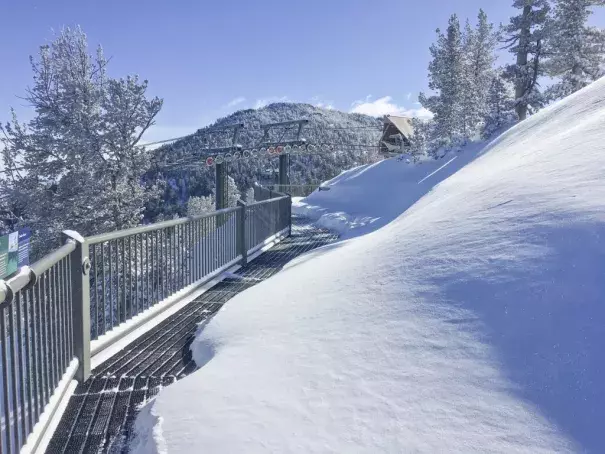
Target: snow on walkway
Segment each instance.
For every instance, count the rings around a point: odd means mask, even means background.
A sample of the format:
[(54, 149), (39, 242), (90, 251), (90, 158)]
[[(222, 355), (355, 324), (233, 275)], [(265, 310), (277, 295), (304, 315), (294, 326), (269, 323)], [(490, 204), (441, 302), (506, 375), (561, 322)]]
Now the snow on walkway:
[(225, 278), (204, 293), (93, 370), (90, 378), (77, 387), (46, 450), (47, 454), (84, 453), (114, 453), (125, 452), (132, 435), (134, 421), (142, 404), (157, 394), (161, 389), (171, 385), (194, 371), (196, 366), (189, 347), (195, 335), (197, 323), (204, 323), (222, 308), (223, 304), (235, 295), (278, 272), (288, 261), (314, 248), (324, 246), (336, 240), (336, 235), (310, 227), (304, 219), (294, 219), (292, 234), (238, 270), (237, 274), (225, 273)]
[(600, 81), (509, 130), (478, 154), (470, 149), (421, 184), (417, 183), (446, 162), (414, 166), (392, 160), (347, 172), (331, 184), (331, 191), (314, 194), (305, 201), (328, 215), (345, 217), (350, 239), (299, 260), (275, 276), (232, 299), (218, 315), (200, 329), (191, 349), (201, 369), (164, 391), (146, 407), (137, 423), (137, 436), (162, 453), (233, 452), (370, 452), (503, 452), (602, 452), (605, 442), (605, 367), (603, 356), (605, 340), (605, 79)]

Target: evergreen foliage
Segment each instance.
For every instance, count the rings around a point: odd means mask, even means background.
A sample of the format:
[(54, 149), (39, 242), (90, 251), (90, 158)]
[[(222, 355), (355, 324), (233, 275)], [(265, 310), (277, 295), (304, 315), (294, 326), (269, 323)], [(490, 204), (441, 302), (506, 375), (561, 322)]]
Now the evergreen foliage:
[(14, 229), (26, 225), (33, 229), (34, 238), (57, 238), (62, 229), (70, 229), (86, 235), (134, 226), (142, 222), (145, 206), (160, 194), (155, 184), (142, 184), (141, 177), (149, 168), (149, 156), (145, 149), (137, 146), (143, 134), (152, 124), (162, 105), (162, 99), (147, 97), (147, 82), (132, 76), (115, 80), (106, 74), (107, 61), (100, 46), (93, 55), (89, 54), (86, 36), (81, 29), (64, 28), (49, 45), (41, 46), (37, 58), (31, 58), (34, 85), (27, 90), (25, 99), (35, 110), (35, 117), (26, 124), (20, 123), (13, 111), (13, 120), (1, 127), (5, 171), (0, 181), (7, 227)]
[(553, 14), (549, 26), (549, 38), (547, 42), (548, 58), (543, 65), (548, 76), (555, 78), (556, 82), (547, 89), (545, 94), (548, 100), (556, 100), (564, 97), (582, 88), (601, 77), (604, 73), (605, 53), (605, 31), (587, 24), (594, 6), (605, 4), (604, 0), (555, 0)]
[(547, 21), (550, 8), (549, 0), (514, 0), (513, 7), (520, 10), (518, 15), (511, 17), (510, 22), (503, 29), (504, 36), (503, 40), (509, 50), (515, 57), (516, 62), (506, 66), (506, 77), (515, 84), (515, 109), (519, 120), (524, 120), (529, 110), (535, 110), (541, 107), (543, 103), (543, 99), (539, 89), (539, 77), (544, 73), (543, 62), (545, 41), (548, 37)]

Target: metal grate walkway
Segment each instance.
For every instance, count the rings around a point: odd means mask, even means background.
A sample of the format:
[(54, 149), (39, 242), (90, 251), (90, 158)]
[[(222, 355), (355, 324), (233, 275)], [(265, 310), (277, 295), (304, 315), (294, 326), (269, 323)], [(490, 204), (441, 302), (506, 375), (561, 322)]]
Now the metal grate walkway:
[(274, 275), (287, 263), (300, 254), (335, 241), (338, 237), (330, 232), (313, 227), (301, 219), (293, 218), (292, 235), (238, 271), (244, 279), (225, 279), (208, 291), (92, 371), (92, 375), (85, 383), (78, 385), (55, 432), (46, 452), (50, 454), (69, 453), (127, 453), (134, 421), (141, 404), (156, 395), (163, 386), (167, 386), (193, 372), (196, 368), (189, 347), (195, 335), (197, 324), (218, 312), (222, 305), (238, 293), (253, 285)]

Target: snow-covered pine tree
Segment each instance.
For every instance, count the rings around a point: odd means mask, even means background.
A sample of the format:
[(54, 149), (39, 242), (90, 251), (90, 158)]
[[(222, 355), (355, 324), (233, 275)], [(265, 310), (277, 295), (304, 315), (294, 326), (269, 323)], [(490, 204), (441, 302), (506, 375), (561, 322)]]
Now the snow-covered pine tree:
[(552, 18), (549, 25), (549, 38), (547, 42), (548, 58), (544, 64), (546, 74), (558, 80), (545, 93), (548, 100), (554, 100), (562, 98), (584, 87), (602, 76), (605, 59), (605, 30), (595, 27), (586, 24), (594, 6), (605, 6), (605, 0), (555, 0)]
[[(187, 202), (187, 216), (199, 216), (216, 211), (215, 206), (215, 199), (213, 195), (209, 195), (207, 196), (191, 196)], [(216, 218), (212, 215), (204, 220), (201, 225), (201, 230), (202, 234), (206, 235), (214, 231), (216, 227)]]
[(463, 75), (461, 80), (462, 96), (460, 114), (463, 136), (466, 138), (472, 136), (472, 125), (476, 124), (478, 105), (473, 94), (475, 83), (473, 75), (473, 54), (476, 47), (476, 34), (470, 23), (469, 19), (466, 19), (464, 31), (462, 36), (463, 48)]
[(148, 153), (137, 145), (142, 135), (152, 124), (162, 105), (160, 98), (146, 98), (147, 81), (140, 82), (136, 76), (118, 80), (109, 78), (106, 73), (107, 62), (100, 47), (94, 56), (89, 55), (86, 36), (81, 29), (65, 28), (52, 43), (41, 47), (37, 59), (31, 58), (34, 80), (32, 88), (28, 89), (25, 99), (35, 110), (35, 117), (26, 124), (19, 123), (13, 112), (13, 121), (2, 127), (4, 151), (5, 174), (0, 182), (0, 189), (3, 195), (14, 202), (20, 214), (20, 224), (29, 225), (35, 232), (34, 238), (40, 238), (47, 246), (63, 229), (73, 229), (84, 235), (137, 225), (141, 220), (145, 203), (158, 194), (150, 185), (143, 185), (141, 177), (149, 165)]
[(433, 156), (433, 153), (437, 147), (433, 145), (435, 122), (431, 119), (424, 120), (415, 117), (411, 119), (411, 123), (414, 133), (414, 134), (411, 138), (411, 144), (409, 154), (416, 160), (420, 159), (423, 156)]
[(486, 114), (487, 97), (493, 75), (493, 65), (496, 59), (495, 52), (497, 40), (497, 34), (494, 30), (494, 25), (489, 23), (486, 13), (480, 9), (476, 29), (473, 29), (467, 20), (464, 36), (464, 66), (463, 89), (463, 107), (462, 112), (464, 136), (468, 138), (474, 137), (477, 132), (477, 128)]
[(538, 107), (542, 101), (538, 86), (538, 78), (543, 72), (542, 62), (544, 54), (544, 41), (546, 37), (546, 25), (550, 8), (548, 0), (514, 0), (513, 7), (521, 10), (520, 14), (511, 18), (509, 24), (502, 29), (505, 35), (504, 42), (511, 53), (517, 58), (515, 63), (507, 66), (506, 75), (515, 84), (515, 109), (519, 120), (524, 120), (530, 107)]
[[(210, 212), (216, 211), (216, 190), (213, 190), (211, 195), (205, 196), (190, 196), (187, 202), (187, 216), (204, 214)], [(240, 199), (241, 195), (233, 176), (227, 175), (227, 188), (228, 194), (227, 207), (235, 207)]]
[(241, 197), (239, 190), (233, 177), (228, 176), (227, 180), (228, 190), (228, 206), (233, 207), (237, 206), (237, 202)]
[(199, 197), (195, 196), (190, 197), (187, 202), (187, 216), (196, 216), (201, 215), (215, 211), (215, 201), (213, 195), (203, 196)]
[(432, 59), (429, 65), (429, 88), (437, 94), (427, 97), (424, 93), (420, 93), (419, 98), (420, 103), (434, 114), (435, 135), (444, 141), (444, 145), (453, 145), (463, 134), (463, 127), (461, 115), (463, 96), (463, 87), (464, 69), (462, 36), (458, 18), (455, 14), (450, 17), (448, 27), (445, 35), (437, 28), (437, 42), (430, 47)]
[(246, 191), (246, 203), (253, 203), (255, 202), (254, 189), (255, 188), (251, 187)]
[(500, 70), (494, 73), (490, 83), (486, 101), (486, 112), (484, 118), (484, 125), (482, 133), (484, 138), (488, 138), (497, 131), (507, 127), (511, 125), (515, 122), (516, 116), (514, 100), (514, 88), (511, 82), (504, 78)]

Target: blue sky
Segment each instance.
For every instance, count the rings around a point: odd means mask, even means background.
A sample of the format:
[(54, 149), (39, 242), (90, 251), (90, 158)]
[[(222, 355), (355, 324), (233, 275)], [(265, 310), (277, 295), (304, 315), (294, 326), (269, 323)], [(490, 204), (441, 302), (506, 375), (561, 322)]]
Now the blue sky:
[[(429, 59), (428, 48), (434, 39), (436, 27), (445, 28), (450, 13), (474, 19), (481, 6), (493, 22), (506, 22), (515, 11), (510, 7), (512, 0), (424, 0), (420, 2), (405, 0), (257, 0), (171, 0), (14, 0), (3, 4), (0, 19), (0, 120), (6, 120), (12, 105), (25, 120), (30, 114), (17, 95), (22, 95), (31, 78), (28, 56), (35, 53), (38, 46), (53, 38), (52, 30), (80, 24), (88, 35), (90, 45), (102, 44), (107, 55), (112, 57), (109, 71), (114, 77), (137, 73), (150, 81), (150, 93), (164, 98), (164, 107), (147, 139), (158, 140), (188, 133), (238, 109), (254, 107), (279, 100), (308, 102), (347, 111), (355, 110), (377, 114), (394, 111), (413, 113), (420, 107), (415, 102), (419, 91), (427, 88), (426, 72)], [(592, 18), (595, 24), (605, 27), (605, 11), (600, 11)]]

